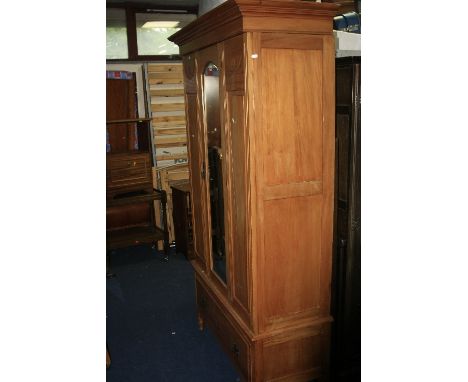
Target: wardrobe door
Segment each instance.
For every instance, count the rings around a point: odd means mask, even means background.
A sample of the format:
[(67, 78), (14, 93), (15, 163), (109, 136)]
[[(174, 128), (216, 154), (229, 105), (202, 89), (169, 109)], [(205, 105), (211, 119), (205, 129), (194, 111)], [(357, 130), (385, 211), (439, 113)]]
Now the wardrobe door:
[(229, 217), (230, 239), (230, 255), (229, 259), (231, 279), (231, 297), (235, 308), (248, 324), (251, 308), (251, 295), (248, 285), (251, 278), (251, 254), (248, 247), (248, 218), (250, 214), (247, 193), (249, 175), (248, 162), (248, 131), (245, 87), (246, 81), (245, 59), (246, 55), (246, 34), (241, 34), (224, 42), (224, 53), (226, 112), (225, 124), (227, 139), (227, 154), (226, 159), (229, 169), (229, 182), (230, 186), (225, 195), (230, 201), (228, 213)]
[(204, 144), (204, 167), (202, 171), (202, 178), (206, 185), (207, 215), (207, 232), (210, 263), (210, 277), (225, 293), (228, 282), (227, 240), (226, 229), (226, 199), (225, 194), (228, 187), (227, 183), (226, 154), (226, 141), (224, 124), (222, 122), (224, 113), (222, 109), (224, 89), (220, 56), (218, 46), (214, 45), (203, 50), (198, 53), (198, 78), (201, 84), (199, 98), (201, 102), (200, 113), (206, 134)]
[(193, 247), (195, 260), (202, 268), (206, 268), (207, 259), (206, 240), (206, 218), (205, 214), (206, 206), (206, 192), (205, 183), (203, 178), (205, 169), (204, 154), (205, 135), (199, 114), (199, 107), (196, 86), (196, 58), (192, 55), (184, 57), (184, 77), (186, 104), (189, 161), (191, 189), (193, 236)]

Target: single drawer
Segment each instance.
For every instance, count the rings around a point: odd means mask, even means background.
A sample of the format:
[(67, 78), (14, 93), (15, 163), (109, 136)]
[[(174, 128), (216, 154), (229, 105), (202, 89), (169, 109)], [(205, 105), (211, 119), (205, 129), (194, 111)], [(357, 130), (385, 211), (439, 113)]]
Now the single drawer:
[(217, 303), (210, 296), (197, 279), (196, 287), (197, 293), (197, 301), (199, 309), (210, 328), (214, 331), (221, 343), (224, 349), (237, 366), (246, 379), (248, 375), (248, 367), (250, 355), (250, 350), (249, 345), (242, 337), (231, 323)]
[(145, 183), (151, 183), (151, 163), (149, 154), (143, 154), (108, 155), (107, 159), (107, 187), (110, 189), (123, 187)]

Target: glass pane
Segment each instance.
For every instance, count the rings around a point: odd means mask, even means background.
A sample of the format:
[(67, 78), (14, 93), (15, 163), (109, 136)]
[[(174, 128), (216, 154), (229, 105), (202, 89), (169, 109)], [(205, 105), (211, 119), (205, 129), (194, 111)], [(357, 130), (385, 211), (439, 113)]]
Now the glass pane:
[(226, 256), (225, 245), (224, 222), (223, 184), (222, 163), (222, 141), (219, 108), (219, 69), (213, 63), (209, 63), (206, 67), (204, 73), (204, 99), (206, 118), (208, 143), (208, 168), (209, 190), (211, 222), (211, 236), (213, 269), (226, 283)]
[(124, 9), (120, 9), (106, 8), (106, 59), (128, 59), (127, 31), (126, 26), (126, 17)]
[(136, 13), (136, 20), (138, 55), (179, 55), (179, 47), (167, 39), (170, 36), (195, 19), (197, 17), (191, 14), (171, 14), (149, 13)]

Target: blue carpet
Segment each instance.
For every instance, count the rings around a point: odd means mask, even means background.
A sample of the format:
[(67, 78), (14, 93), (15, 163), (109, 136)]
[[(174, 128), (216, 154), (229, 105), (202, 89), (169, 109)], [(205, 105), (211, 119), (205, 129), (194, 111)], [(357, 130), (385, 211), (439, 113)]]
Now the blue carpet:
[(162, 261), (163, 257), (149, 246), (143, 245), (116, 251), (110, 254), (110, 265), (115, 277), (107, 280), (107, 342), (112, 360), (111, 366), (107, 371), (108, 382), (231, 382), (240, 381), (239, 375), (209, 328), (199, 332), (196, 316), (194, 270), (182, 254), (171, 254), (168, 262)]

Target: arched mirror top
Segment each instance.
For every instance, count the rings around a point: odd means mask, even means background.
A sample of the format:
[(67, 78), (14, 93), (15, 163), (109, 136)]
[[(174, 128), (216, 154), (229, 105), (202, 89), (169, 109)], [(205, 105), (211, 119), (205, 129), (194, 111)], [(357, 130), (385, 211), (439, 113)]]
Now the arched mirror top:
[(210, 62), (205, 66), (204, 75), (204, 76), (211, 77), (219, 77), (219, 69), (214, 63)]

